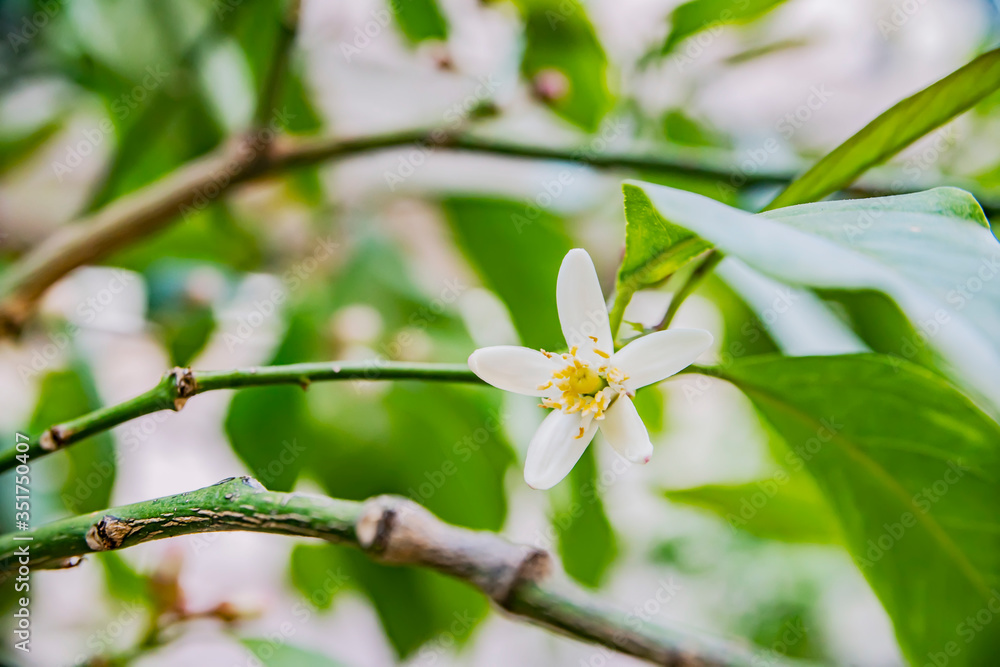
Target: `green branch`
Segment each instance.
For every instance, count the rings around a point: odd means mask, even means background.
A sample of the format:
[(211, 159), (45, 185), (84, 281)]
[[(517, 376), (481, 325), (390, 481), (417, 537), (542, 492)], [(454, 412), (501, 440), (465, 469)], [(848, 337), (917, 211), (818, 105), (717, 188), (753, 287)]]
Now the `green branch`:
[(679, 667), (720, 667), (753, 665), (756, 657), (742, 647), (645, 622), (599, 601), (568, 581), (547, 551), (524, 545), (516, 545), (495, 534), (460, 528), (444, 523), (418, 504), (401, 497), (379, 496), (360, 503), (302, 494), (269, 492), (251, 477), (232, 478), (196, 491), (64, 519), (33, 530), (0, 536), (0, 569), (12, 576), (22, 564), (19, 560), (27, 551), (30, 569), (76, 566), (84, 554), (130, 547), (148, 541), (189, 534), (224, 531), (248, 531), (312, 537), (357, 547), (374, 560), (389, 564), (428, 567), (473, 585), (508, 613), (590, 643), (598, 644), (654, 663)]
[[(115, 252), (158, 231), (175, 221), (182, 211), (198, 207), (249, 181), (269, 177), (297, 168), (389, 149), (407, 147), (429, 150), (447, 150), (517, 158), (561, 161), (602, 169), (648, 171), (666, 175), (693, 176), (717, 180), (725, 184), (739, 182), (741, 188), (792, 182), (794, 173), (760, 170), (750, 175), (716, 159), (708, 160), (701, 154), (679, 155), (606, 153), (586, 147), (541, 147), (485, 138), (439, 129), (420, 129), (350, 139), (338, 138), (293, 139), (281, 136), (264, 146), (254, 132), (211, 153), (181, 166), (162, 179), (118, 199), (95, 212), (60, 229), (13, 264), (0, 278), (0, 337), (16, 334), (31, 315), (37, 301), (51, 285), (78, 267), (98, 262)], [(851, 191), (857, 196), (874, 195), (876, 191), (855, 188)]]
[(123, 403), (102, 408), (67, 422), (52, 426), (29, 442), (29, 449), (24, 453), (11, 448), (0, 454), (0, 473), (14, 468), (19, 464), (17, 456), (26, 454), (31, 461), (133, 419), (162, 410), (179, 411), (190, 397), (207, 391), (279, 384), (297, 384), (306, 389), (311, 382), (345, 380), (428, 380), (450, 382), (481, 383), (465, 364), (440, 364), (367, 361), (307, 363), (220, 371), (193, 371), (189, 369), (176, 368), (167, 373), (155, 387)]

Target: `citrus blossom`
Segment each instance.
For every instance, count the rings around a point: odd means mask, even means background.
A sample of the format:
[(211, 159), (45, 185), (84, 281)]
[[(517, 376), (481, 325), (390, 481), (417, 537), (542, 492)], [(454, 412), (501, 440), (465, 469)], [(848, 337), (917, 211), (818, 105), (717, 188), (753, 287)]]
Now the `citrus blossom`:
[(557, 279), (556, 297), (559, 320), (569, 351), (561, 354), (515, 346), (499, 346), (477, 349), (469, 358), (469, 368), (485, 382), (504, 390), (541, 398), (541, 406), (553, 410), (543, 421), (528, 446), (524, 472), (526, 483), (537, 489), (550, 489), (568, 474), (600, 428), (610, 445), (628, 461), (645, 463), (651, 459), (652, 447), (647, 431), (632, 400), (638, 388), (663, 380), (691, 364), (714, 340), (709, 332), (697, 329), (671, 329), (642, 336), (615, 353), (607, 307), (592, 260), (586, 250), (573, 249), (564, 258)]

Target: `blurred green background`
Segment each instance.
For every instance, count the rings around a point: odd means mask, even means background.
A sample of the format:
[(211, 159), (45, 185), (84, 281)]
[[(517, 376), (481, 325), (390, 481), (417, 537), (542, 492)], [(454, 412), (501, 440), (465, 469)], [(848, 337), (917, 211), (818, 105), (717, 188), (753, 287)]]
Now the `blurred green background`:
[[(811, 0), (628, 2), (423, 0), (307, 2), (266, 126), (285, 135), (355, 137), (418, 129), (465, 130), (487, 140), (550, 147), (568, 159), (535, 160), (414, 145), (310, 165), (251, 183), (178, 219), (163, 231), (70, 275), (51, 290), (19, 340), (0, 342), (0, 427), (6, 441), (144, 391), (173, 365), (210, 369), (331, 359), (462, 362), (477, 347), (501, 343), (560, 349), (554, 292), (559, 261), (573, 246), (589, 249), (609, 295), (624, 243), (621, 179), (638, 176), (756, 210), (790, 177), (887, 107), (966, 62), (996, 38), (997, 7), (984, 0), (926, 3)], [(33, 465), (34, 523), (187, 490), (239, 474), (254, 474), (266, 487), (361, 499), (380, 493), (406, 494), (448, 521), (557, 551), (571, 577), (649, 620), (746, 638), (766, 651), (841, 665), (902, 665), (889, 620), (846, 552), (828, 510), (809, 482), (770, 489), (783, 447), (737, 390), (721, 383), (684, 377), (640, 392), (636, 402), (657, 446), (653, 464), (617, 473), (610, 450), (598, 440), (567, 480), (548, 493), (529, 490), (520, 477), (525, 447), (542, 414), (534, 402), (484, 387), (356, 381), (205, 394), (178, 413), (146, 416)], [(628, 665), (636, 661), (507, 620), (470, 588), (427, 571), (376, 565), (349, 549), (273, 536), (229, 534), (185, 537), (91, 558), (74, 570), (35, 576), (35, 664), (414, 665)], [(249, 128), (283, 38), (284, 3), (259, 0), (7, 1), (0, 13), (0, 270), (59, 229), (207, 154)], [(973, 188), (989, 205), (999, 172), (995, 95), (870, 176), (870, 184), (889, 192), (946, 182)], [(777, 351), (766, 322), (722, 279), (713, 275), (685, 305), (676, 323), (710, 329), (718, 340), (706, 363)], [(839, 296), (841, 313), (882, 309), (884, 328), (861, 334), (873, 349), (890, 349), (913, 330), (883, 299)], [(591, 169), (574, 156), (664, 155), (701, 168), (673, 173)], [(625, 319), (650, 326), (661, 319), (669, 294), (652, 288), (637, 294)], [(735, 520), (760, 493), (770, 500), (752, 523)]]

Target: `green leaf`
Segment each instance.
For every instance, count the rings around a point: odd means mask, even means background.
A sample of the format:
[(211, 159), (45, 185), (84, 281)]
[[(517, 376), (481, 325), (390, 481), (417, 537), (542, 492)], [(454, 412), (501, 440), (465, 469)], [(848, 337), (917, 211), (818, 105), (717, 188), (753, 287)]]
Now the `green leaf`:
[(659, 212), (640, 188), (624, 187), (626, 229), (625, 253), (617, 275), (614, 304), (611, 315), (612, 333), (617, 332), (627, 305), (636, 291), (659, 283), (710, 248), (711, 244), (685, 229), (672, 223)]
[(593, 587), (599, 587), (618, 553), (614, 531), (604, 509), (593, 447), (588, 447), (571, 472), (567, 497), (555, 500), (552, 520), (558, 539), (558, 551), (566, 573), (581, 583)]
[(102, 567), (107, 590), (114, 597), (124, 602), (140, 603), (151, 608), (155, 605), (154, 596), (150, 586), (150, 580), (141, 573), (137, 571), (116, 551), (106, 551), (94, 555)]
[(390, 6), (395, 16), (396, 22), (402, 33), (411, 44), (417, 44), (428, 39), (446, 40), (448, 35), (448, 23), (435, 0), (390, 0)]
[(240, 640), (243, 645), (256, 659), (252, 664), (262, 665), (266, 667), (337, 667), (344, 664), (325, 655), (286, 643), (285, 639), (280, 637), (276, 639), (256, 638), (244, 638)]
[(521, 3), (525, 19), (525, 46), (521, 66), (522, 75), (530, 80), (549, 74), (566, 77), (567, 91), (548, 100), (549, 107), (562, 117), (588, 131), (595, 131), (614, 101), (607, 80), (607, 58), (583, 6), (576, 0), (526, 0)]
[(172, 366), (186, 367), (204, 347), (215, 329), (215, 318), (211, 303), (197, 294), (197, 282), (204, 279), (202, 272), (214, 270), (214, 266), (199, 262), (177, 261), (170, 258), (164, 259), (147, 268), (143, 275), (147, 289), (147, 319), (156, 325), (156, 329), (168, 352)]
[[(789, 356), (827, 355), (866, 352), (871, 350), (847, 324), (848, 318), (840, 304), (824, 301), (810, 289), (790, 286), (769, 278), (731, 257), (718, 267), (715, 274), (727, 283), (753, 312), (750, 321), (742, 323), (750, 339), (764, 331), (770, 335), (780, 351)], [(874, 311), (862, 309), (856, 312), (860, 317), (885, 314), (885, 309)], [(880, 293), (868, 291), (864, 293), (878, 296), (882, 303), (890, 305), (898, 312), (893, 303)], [(746, 350), (736, 345), (730, 353), (736, 356), (744, 355)], [(851, 296), (861, 293), (827, 291), (831, 294)], [(876, 319), (869, 328), (878, 329), (882, 324)]]
[[(841, 290), (819, 290), (820, 296), (849, 322), (851, 327), (872, 351), (887, 354), (897, 354), (900, 350), (900, 341), (910, 341), (919, 340), (918, 329), (914, 327), (895, 303), (880, 292), (867, 290), (849, 292)], [(932, 350), (922, 346), (918, 347), (914, 346), (914, 351), (909, 360), (932, 369), (936, 363)]]
[[(69, 463), (68, 473), (60, 488), (60, 498), (64, 507), (74, 514), (83, 514), (108, 507), (116, 473), (116, 460), (114, 443), (109, 433), (104, 432), (66, 449), (64, 454)], [(102, 407), (88, 372), (84, 367), (78, 365), (69, 369), (47, 373), (42, 380), (37, 404), (30, 423), (29, 433), (39, 433), (54, 425), (77, 417)]]
[(1000, 509), (1000, 427), (954, 388), (929, 371), (879, 355), (852, 355), (831, 357), (761, 358), (739, 362), (713, 373), (735, 384), (747, 395), (767, 421), (784, 437), (797, 465), (811, 472), (838, 519), (848, 548), (894, 622), (900, 644), (912, 664), (924, 664), (929, 656), (960, 648), (948, 665), (986, 665), (1000, 649), (1000, 624), (986, 624), (976, 633), (968, 621), (984, 609), (996, 608), (1000, 581), (1000, 533), (994, 519)]
[(668, 55), (682, 41), (707, 29), (717, 29), (720, 25), (746, 23), (753, 21), (783, 4), (786, 0), (742, 0), (738, 3), (731, 0), (691, 0), (673, 9), (670, 18), (671, 30), (660, 51), (661, 55)]
[(650, 434), (654, 435), (663, 431), (665, 424), (665, 399), (662, 388), (654, 384), (644, 387), (637, 391), (633, 401), (638, 413)]
[(841, 540), (836, 519), (812, 480), (806, 475), (779, 469), (770, 476), (757, 481), (736, 485), (707, 485), (694, 488), (664, 491), (664, 495), (670, 500), (711, 511), (725, 520), (734, 531), (742, 530), (763, 538), (796, 543), (838, 544)]
[(444, 202), (444, 209), (458, 244), (482, 277), (485, 284), (498, 294), (508, 307), (513, 321), (524, 345), (531, 347), (557, 350), (566, 347), (558, 319), (555, 301), (555, 288), (559, 267), (564, 256), (573, 246), (561, 219), (535, 206), (510, 201), (475, 198), (452, 198)]
[[(187, 95), (176, 99), (166, 93), (172, 81), (168, 78), (149, 90), (138, 86), (149, 97), (139, 104), (125, 94), (108, 101), (109, 117), (114, 124), (115, 148), (109, 164), (88, 203), (87, 210), (93, 211), (121, 196), (151, 183), (171, 172), (182, 164), (211, 150), (222, 138), (222, 134), (204, 101), (197, 95)], [(102, 139), (111, 142), (111, 136)]]
[(294, 546), (290, 558), (290, 577), (293, 585), (303, 596), (308, 604), (307, 610), (310, 614), (315, 610), (324, 611), (330, 608), (337, 595), (351, 584), (349, 576), (331, 555), (331, 551), (325, 545), (303, 543)]
[(710, 128), (685, 113), (684, 109), (674, 108), (666, 112), (662, 119), (662, 125), (664, 136), (668, 141), (682, 146), (705, 147), (719, 147), (727, 145), (725, 139)]
[(816, 288), (854, 291), (877, 290), (889, 296), (918, 330), (917, 337), (898, 341), (894, 356), (908, 360), (917, 358), (920, 348), (929, 348), (940, 360), (939, 369), (965, 388), (1000, 409), (1000, 355), (995, 334), (1000, 328), (1000, 247), (974, 197), (956, 188), (938, 188), (920, 193), (868, 199), (814, 203), (782, 209), (755, 216), (697, 195), (659, 186), (629, 182), (624, 187), (648, 198), (654, 208), (671, 222), (688, 229), (758, 271), (782, 282)]
[(772, 209), (815, 201), (846, 187), (867, 170), (883, 162), (916, 140), (965, 111), (1000, 87), (1000, 48), (984, 54), (946, 77), (890, 108), (841, 145), (828, 154), (803, 175), (791, 183), (767, 208)]

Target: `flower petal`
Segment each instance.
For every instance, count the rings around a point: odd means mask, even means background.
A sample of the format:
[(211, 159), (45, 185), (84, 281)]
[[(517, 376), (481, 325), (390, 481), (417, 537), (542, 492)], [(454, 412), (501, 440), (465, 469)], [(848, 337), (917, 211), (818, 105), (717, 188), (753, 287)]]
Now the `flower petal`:
[[(592, 421), (589, 426), (583, 427), (583, 420), (578, 413), (568, 414), (555, 409), (541, 424), (529, 444), (525, 463), (524, 476), (526, 483), (533, 488), (543, 490), (553, 487), (569, 473), (593, 438), (599, 422)], [(581, 428), (584, 428), (582, 437), (578, 437)]]
[(531, 396), (547, 396), (551, 390), (539, 390), (538, 387), (551, 381), (553, 372), (560, 366), (537, 350), (516, 346), (493, 346), (479, 349), (473, 352), (468, 361), (469, 368), (478, 376), (488, 383), (503, 390)]
[[(613, 343), (607, 307), (593, 261), (584, 249), (572, 249), (564, 258), (558, 275), (556, 296), (558, 313), (562, 330), (567, 343), (571, 347), (575, 345), (587, 353), (588, 357), (596, 357), (589, 353), (595, 346), (607, 354), (613, 353)], [(596, 344), (590, 337), (597, 338)]]
[(610, 362), (629, 378), (624, 384), (629, 391), (660, 381), (678, 372), (693, 363), (703, 352), (709, 348), (714, 340), (712, 334), (707, 331), (698, 329), (669, 329), (641, 337), (631, 342), (615, 354)]
[(631, 399), (625, 395), (620, 395), (605, 413), (605, 418), (599, 422), (601, 431), (611, 446), (626, 459), (635, 463), (647, 463), (651, 458), (653, 449), (647, 430)]

